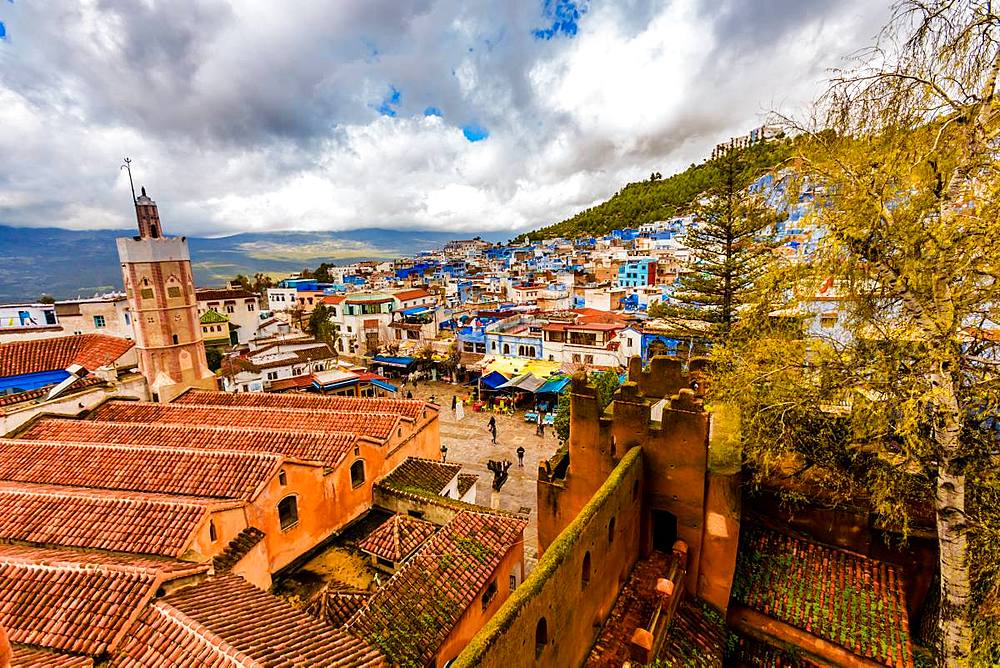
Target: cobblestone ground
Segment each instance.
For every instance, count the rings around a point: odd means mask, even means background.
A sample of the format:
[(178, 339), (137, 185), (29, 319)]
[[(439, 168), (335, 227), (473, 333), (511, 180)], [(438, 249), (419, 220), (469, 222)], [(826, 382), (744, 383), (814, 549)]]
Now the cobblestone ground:
[[(525, 552), (529, 569), (533, 567), (537, 556), (537, 500), (536, 483), (538, 462), (552, 456), (559, 445), (552, 427), (546, 427), (544, 438), (535, 434), (535, 424), (524, 423), (523, 410), (511, 416), (496, 415), (498, 431), (497, 444), (493, 446), (487, 424), (491, 413), (475, 413), (466, 405), (464, 420), (457, 421), (451, 407), (452, 396), (468, 394), (468, 388), (441, 382), (420, 382), (416, 389), (409, 385), (401, 389), (399, 396), (405, 396), (407, 391), (413, 392), (415, 398), (429, 399), (432, 395), (440, 405), (440, 428), (442, 445), (448, 448), (447, 461), (462, 464), (462, 473), (473, 473), (480, 476), (477, 488), (477, 503), (489, 507), (493, 475), (487, 468), (487, 461), (506, 459), (513, 462), (508, 479), (500, 493), (500, 509), (516, 512), (527, 507), (529, 524), (525, 531)], [(524, 467), (518, 469), (516, 451), (519, 445), (525, 448)]]

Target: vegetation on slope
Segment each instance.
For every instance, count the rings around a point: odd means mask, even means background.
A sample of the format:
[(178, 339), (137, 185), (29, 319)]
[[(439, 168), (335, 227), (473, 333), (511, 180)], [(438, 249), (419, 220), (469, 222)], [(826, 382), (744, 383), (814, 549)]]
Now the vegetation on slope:
[[(689, 167), (682, 172), (666, 178), (653, 174), (650, 180), (629, 184), (607, 201), (581, 212), (566, 220), (528, 233), (522, 237), (533, 241), (556, 237), (601, 236), (615, 229), (633, 227), (683, 214), (692, 206), (700, 195), (719, 186), (724, 170), (717, 169), (717, 158)], [(759, 175), (777, 166), (791, 155), (792, 139), (756, 144), (739, 151), (749, 170)]]

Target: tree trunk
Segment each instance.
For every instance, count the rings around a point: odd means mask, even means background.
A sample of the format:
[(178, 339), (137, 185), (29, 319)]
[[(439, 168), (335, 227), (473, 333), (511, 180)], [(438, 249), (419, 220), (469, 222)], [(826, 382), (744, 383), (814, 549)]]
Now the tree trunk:
[(941, 393), (941, 420), (934, 433), (940, 453), (935, 502), (939, 555), (941, 591), (940, 624), (942, 634), (939, 666), (966, 666), (971, 649), (970, 602), (970, 577), (968, 559), (967, 519), (965, 505), (965, 477), (958, 460), (961, 432), (960, 412), (952, 380), (941, 375), (938, 389)]

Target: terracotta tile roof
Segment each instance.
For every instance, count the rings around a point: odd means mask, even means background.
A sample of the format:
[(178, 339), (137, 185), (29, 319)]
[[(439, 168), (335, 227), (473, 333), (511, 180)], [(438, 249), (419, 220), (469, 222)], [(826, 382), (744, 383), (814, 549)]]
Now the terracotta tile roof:
[(90, 657), (66, 654), (14, 644), (12, 648), (12, 668), (91, 668), (94, 664)]
[(192, 659), (183, 665), (212, 666), (246, 666), (276, 668), (330, 667), (334, 666), (357, 667), (380, 666), (384, 664), (379, 653), (364, 642), (339, 629), (325, 625), (278, 598), (256, 588), (237, 576), (230, 575), (211, 579), (169, 595), (155, 603), (141, 621), (113, 665), (117, 668), (173, 668), (181, 657)]
[(98, 334), (85, 334), (77, 336), (61, 337), (0, 343), (0, 377), (5, 377), (66, 368), (74, 364), (78, 364), (91, 371), (105, 365), (112, 363), (133, 347), (134, 343), (126, 339)]
[(819, 544), (802, 537), (770, 530), (759, 526), (749, 525), (741, 529), (740, 548), (733, 588), (733, 598), (741, 604), (831, 642), (837, 643), (856, 654), (890, 666), (910, 666), (913, 662), (905, 596), (900, 576), (892, 565)]
[(393, 516), (358, 543), (358, 548), (375, 556), (394, 562), (400, 562), (411, 554), (423, 543), (435, 533), (436, 529), (435, 525), (429, 522), (405, 515), (398, 514)]
[(243, 289), (215, 288), (196, 288), (196, 297), (198, 301), (213, 301), (226, 300), (249, 299), (256, 299), (257, 295), (251, 291)]
[(394, 293), (395, 298), (400, 301), (408, 301), (428, 297), (432, 295), (424, 289), (412, 289), (410, 290), (406, 290)]
[[(723, 662), (727, 646), (728, 631), (721, 615), (707, 604), (700, 600), (686, 597), (679, 604), (670, 627), (668, 637), (660, 653), (658, 666), (683, 668), (704, 665), (730, 665)], [(749, 664), (757, 667), (762, 664)]]
[(306, 363), (318, 360), (334, 359), (334, 354), (327, 344), (319, 344), (309, 348), (291, 351), (288, 353), (294, 357), (276, 359), (271, 361), (257, 362), (249, 361), (257, 368), (262, 370)]
[(311, 373), (289, 378), (270, 382), (270, 389), (273, 393), (292, 389), (298, 389), (310, 387), (313, 382), (313, 377)]
[(210, 450), (236, 450), (250, 452), (272, 453), (299, 460), (320, 462), (329, 467), (334, 467), (350, 452), (358, 438), (354, 433), (333, 432), (327, 433), (254, 428), (243, 428), (119, 422), (103, 422), (63, 419), (43, 419), (35, 422), (18, 435), (20, 439), (157, 446), (168, 448), (186, 448)]
[(326, 396), (310, 394), (240, 393), (213, 392), (190, 390), (176, 399), (173, 404), (189, 404), (300, 409), (397, 414), (410, 419), (420, 419), (429, 405), (423, 401), (388, 398), (361, 398)]
[(210, 566), (206, 563), (196, 563), (169, 558), (146, 555), (124, 554), (60, 547), (40, 547), (17, 544), (0, 543), (0, 561), (7, 560), (94, 567), (101, 566), (122, 569), (138, 569), (163, 574), (166, 580), (200, 574), (208, 573)]
[(249, 499), (278, 469), (283, 458), (269, 453), (180, 449), (125, 445), (63, 443), (0, 439), (0, 480), (31, 483), (123, 490), (154, 493), (237, 499)]
[(336, 305), (342, 303), (346, 299), (346, 295), (331, 295), (323, 297), (320, 301), (325, 304)]
[(461, 512), (420, 548), (344, 627), (379, 647), (391, 663), (403, 665), (427, 665), (467, 609), (480, 603), (475, 599), (489, 582), (502, 559), (522, 538), (527, 521), (513, 517), (483, 513)]
[(0, 539), (72, 547), (179, 557), (187, 548), (198, 525), (205, 519), (212, 504), (204, 499), (167, 496), (0, 482)]
[(414, 457), (408, 457), (379, 482), (382, 485), (402, 491), (415, 488), (436, 494), (440, 494), (450, 481), (454, 479), (461, 469), (461, 465), (444, 463), (432, 460)]
[(96, 563), (85, 553), (55, 550), (41, 551), (23, 547), (0, 546), (0, 620), (12, 642), (95, 656), (113, 649), (127, 631), (130, 623), (167, 577), (164, 572), (125, 563)]
[(141, 402), (111, 400), (98, 407), (91, 416), (94, 420), (102, 421), (152, 423), (190, 425), (209, 425), (244, 428), (274, 429), (284, 431), (356, 432), (383, 441), (390, 437), (400, 419), (398, 415), (383, 414), (220, 406), (205, 406), (190, 404), (161, 404)]
[(471, 487), (477, 483), (479, 476), (475, 474), (464, 474), (460, 473), (458, 477), (458, 489), (459, 497), (464, 497)]
[(311, 616), (332, 626), (337, 627), (343, 626), (353, 614), (367, 602), (371, 595), (368, 591), (355, 588), (335, 580), (326, 584), (310, 601), (305, 610)]
[(214, 572), (218, 574), (228, 573), (232, 568), (258, 544), (265, 538), (264, 532), (251, 526), (242, 530), (237, 536), (233, 538), (222, 553), (214, 557), (212, 561)]

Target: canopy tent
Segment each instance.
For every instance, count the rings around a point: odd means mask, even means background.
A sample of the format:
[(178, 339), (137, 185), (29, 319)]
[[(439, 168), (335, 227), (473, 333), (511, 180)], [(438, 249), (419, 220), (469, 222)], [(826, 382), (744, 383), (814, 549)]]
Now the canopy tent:
[(406, 369), (410, 367), (414, 362), (414, 358), (410, 357), (377, 355), (372, 358), (372, 364), (397, 368)]
[(394, 385), (386, 381), (378, 379), (371, 379), (370, 384), (384, 390), (395, 393), (398, 392), (398, 388)]
[(482, 388), (490, 391), (497, 390), (502, 385), (508, 382), (508, 378), (498, 372), (494, 371), (481, 377), (479, 381)]
[(483, 359), (484, 365), (484, 375), (495, 371), (504, 375), (508, 378), (512, 378), (518, 375), (530, 373), (539, 378), (546, 378), (559, 370), (560, 366), (559, 362), (511, 357), (504, 357), (499, 356)]
[(570, 384), (572, 380), (568, 377), (561, 377), (548, 380), (540, 387), (535, 392), (535, 394), (544, 394), (548, 393), (557, 394), (561, 394)]
[(512, 379), (498, 387), (498, 389), (507, 390), (516, 390), (534, 393), (546, 383), (542, 380), (530, 373), (526, 373)]

